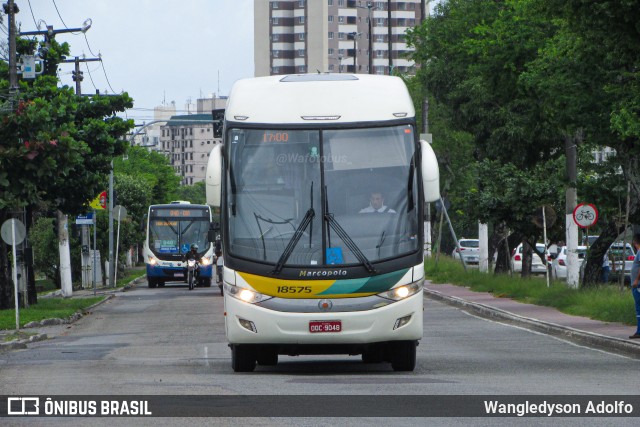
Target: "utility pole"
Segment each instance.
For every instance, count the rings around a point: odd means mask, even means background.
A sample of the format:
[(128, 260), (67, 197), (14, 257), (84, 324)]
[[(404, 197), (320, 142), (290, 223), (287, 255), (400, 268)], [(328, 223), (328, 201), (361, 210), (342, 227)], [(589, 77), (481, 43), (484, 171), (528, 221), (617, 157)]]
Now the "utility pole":
[(74, 63), (75, 65), (73, 73), (72, 78), (75, 83), (75, 89), (76, 95), (80, 96), (82, 95), (81, 84), (83, 80), (83, 74), (80, 70), (80, 62), (90, 62), (101, 61), (101, 58), (83, 58), (81, 59), (77, 56), (72, 59), (61, 61), (61, 63)]
[(388, 40), (388, 65), (389, 69), (388, 74), (391, 75), (393, 69), (392, 46), (393, 46), (392, 41), (392, 33), (391, 16), (392, 18), (391, 9), (391, 4), (392, 4), (391, 0), (387, 0), (387, 18)]
[(578, 227), (573, 218), (573, 213), (577, 205), (577, 193), (576, 189), (577, 173), (577, 138), (567, 135), (565, 135), (566, 168), (568, 181), (566, 192), (566, 209), (565, 213), (567, 257), (567, 286), (574, 288), (579, 288), (579, 258), (577, 253), (578, 239)]
[(18, 89), (17, 69), (16, 54), (17, 56), (16, 47), (16, 37), (15, 14), (19, 12), (19, 8), (14, 2), (14, 0), (8, 0), (8, 3), (3, 5), (4, 11), (8, 16), (9, 58), (9, 86), (10, 92), (16, 92)]
[[(431, 234), (432, 236), (431, 225), (431, 203), (426, 203), (425, 221), (423, 221), (425, 246), (423, 253), (424, 257), (430, 258), (432, 253), (432, 241)], [(423, 101), (422, 115), (423, 131), (423, 135), (420, 135), (420, 139), (428, 140), (426, 142), (432, 142), (429, 133), (429, 102), (427, 98)]]
[(373, 47), (372, 21), (371, 13), (373, 6), (373, 2), (368, 0), (367, 4), (369, 21), (368, 23), (369, 43), (368, 67), (369, 69), (369, 74), (374, 74), (373, 71), (372, 53)]
[(353, 40), (354, 44), (353, 49), (353, 54), (354, 62), (353, 60), (354, 69), (353, 71), (355, 75), (357, 72), (357, 65), (356, 67), (357, 59), (356, 40), (357, 32), (353, 32), (352, 34), (353, 36)]

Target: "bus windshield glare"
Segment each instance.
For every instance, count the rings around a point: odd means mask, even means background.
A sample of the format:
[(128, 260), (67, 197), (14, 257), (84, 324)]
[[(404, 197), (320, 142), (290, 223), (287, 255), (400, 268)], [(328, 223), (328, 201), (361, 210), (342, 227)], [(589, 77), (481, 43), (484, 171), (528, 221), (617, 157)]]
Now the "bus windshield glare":
[(384, 127), (320, 130), (253, 129), (230, 129), (228, 141), (229, 157), (226, 184), (229, 254), (247, 259), (290, 266), (365, 265), (389, 258), (415, 253), (418, 249), (418, 231), (417, 180), (415, 170), (414, 126), (408, 124)]

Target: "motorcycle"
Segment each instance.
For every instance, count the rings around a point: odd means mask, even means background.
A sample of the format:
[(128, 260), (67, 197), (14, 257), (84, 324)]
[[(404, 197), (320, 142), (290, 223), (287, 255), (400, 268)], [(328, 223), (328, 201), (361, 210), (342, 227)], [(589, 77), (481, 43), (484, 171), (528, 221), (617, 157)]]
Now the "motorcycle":
[(197, 280), (199, 265), (196, 259), (190, 257), (187, 261), (187, 281), (189, 290), (193, 290), (195, 286)]

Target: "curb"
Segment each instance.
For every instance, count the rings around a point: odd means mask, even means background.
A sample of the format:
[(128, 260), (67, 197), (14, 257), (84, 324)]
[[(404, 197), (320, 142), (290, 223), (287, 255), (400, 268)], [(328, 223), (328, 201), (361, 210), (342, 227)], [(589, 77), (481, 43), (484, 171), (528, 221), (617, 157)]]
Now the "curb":
[(434, 290), (424, 288), (425, 296), (445, 303), (449, 305), (459, 307), (485, 318), (495, 319), (504, 323), (514, 324), (525, 328), (546, 334), (556, 336), (575, 343), (585, 345), (606, 351), (622, 354), (640, 360), (640, 345), (623, 339), (617, 338), (580, 330), (548, 322), (522, 316), (483, 304), (471, 302), (457, 297), (450, 296)]

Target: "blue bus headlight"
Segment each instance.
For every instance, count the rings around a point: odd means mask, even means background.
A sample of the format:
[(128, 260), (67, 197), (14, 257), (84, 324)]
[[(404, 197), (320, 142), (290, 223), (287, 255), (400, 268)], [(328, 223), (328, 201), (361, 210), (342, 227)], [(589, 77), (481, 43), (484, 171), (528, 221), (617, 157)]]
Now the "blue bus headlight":
[(406, 285), (400, 286), (378, 294), (377, 295), (383, 298), (390, 299), (395, 301), (399, 301), (408, 297), (414, 295), (422, 289), (423, 283), (422, 279), (421, 281), (416, 282)]
[(225, 283), (225, 293), (231, 297), (235, 298), (244, 302), (252, 304), (264, 301), (273, 298), (273, 297), (265, 295), (243, 287), (229, 285)]

